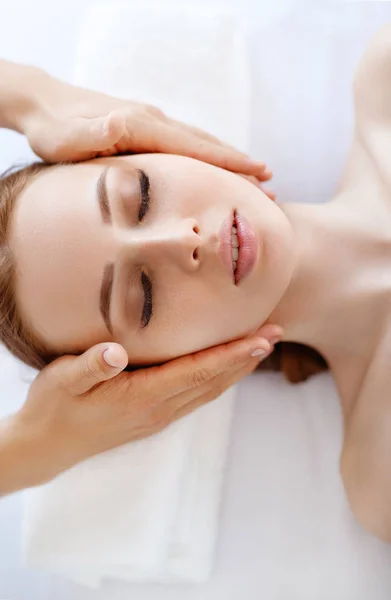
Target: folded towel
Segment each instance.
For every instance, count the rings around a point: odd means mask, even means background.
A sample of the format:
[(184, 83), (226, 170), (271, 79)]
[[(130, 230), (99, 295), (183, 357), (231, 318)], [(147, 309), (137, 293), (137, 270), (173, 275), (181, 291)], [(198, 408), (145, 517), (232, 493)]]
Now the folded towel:
[(199, 127), (244, 151), (248, 150), (250, 134), (250, 86), (249, 63), (246, 46), (237, 15), (219, 10), (187, 8), (181, 4), (164, 8), (143, 2), (141, 9), (138, 2), (133, 2), (95, 5), (86, 11), (79, 33), (79, 44), (75, 58), (74, 82), (115, 96), (134, 99), (155, 105), (165, 111), (168, 115)]
[[(205, 581), (211, 573), (216, 543), (219, 509), (235, 390), (228, 390), (216, 401), (188, 416), (154, 437), (124, 446), (88, 460), (65, 473), (49, 484), (26, 493), (22, 534), (26, 564), (62, 574), (87, 585), (98, 586), (104, 577), (146, 582)], [(244, 150), (248, 147), (249, 121), (249, 82), (245, 49), (235, 15), (177, 8), (163, 9), (104, 3), (86, 11), (79, 37), (74, 82), (112, 94), (155, 104), (172, 116), (205, 129)]]
[(54, 482), (28, 492), (24, 506), (23, 531), (24, 553), (29, 565), (65, 575), (81, 583), (96, 587), (104, 576), (134, 581), (205, 581), (209, 576), (213, 563), (219, 508), (234, 396), (234, 390), (228, 390), (217, 400), (176, 423), (152, 438), (133, 443), (92, 458), (58, 477)]

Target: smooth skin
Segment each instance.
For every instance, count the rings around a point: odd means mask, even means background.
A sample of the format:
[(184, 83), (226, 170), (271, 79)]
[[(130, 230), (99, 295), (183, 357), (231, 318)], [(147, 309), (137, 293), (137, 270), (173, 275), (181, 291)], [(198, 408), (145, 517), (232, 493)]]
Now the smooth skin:
[[(292, 230), (282, 210), (257, 187), (236, 174), (191, 158), (160, 153), (152, 153), (133, 156), (100, 158), (70, 166), (64, 166), (41, 173), (20, 195), (15, 205), (9, 239), (10, 248), (16, 257), (15, 293), (22, 319), (54, 356), (81, 353), (97, 342), (111, 341), (121, 344), (127, 352), (130, 364), (151, 366), (196, 351), (240, 338), (258, 329), (278, 303), (290, 281), (294, 254)], [(221, 226), (228, 219), (232, 221), (235, 211), (250, 223), (260, 240), (256, 263), (251, 273), (237, 286), (219, 255)], [(111, 271), (112, 283), (110, 309), (103, 310), (100, 302), (102, 283)], [(101, 177), (106, 181), (107, 210), (103, 210), (98, 201)], [(148, 203), (143, 196), (140, 172), (149, 180)]]
[(354, 80), (355, 126), (349, 155), (340, 183), (332, 200), (324, 205), (307, 203), (286, 205), (282, 207), (296, 235), (297, 264), (287, 292), (269, 318), (269, 324), (277, 323), (284, 329), (284, 339), (309, 345), (318, 350), (328, 361), (340, 396), (344, 429), (343, 445), (340, 462), (340, 469), (348, 500), (358, 522), (374, 535), (387, 542), (391, 542), (390, 398), (391, 380), (391, 203), (391, 25), (387, 25), (373, 38), (355, 74)]
[[(283, 328), (270, 324), (264, 326), (252, 336), (174, 360), (164, 365), (131, 373), (123, 372), (128, 360), (124, 348), (116, 343), (98, 343), (80, 356), (64, 356), (45, 368), (31, 385), (26, 403), (21, 410), (0, 422), (0, 496), (46, 482), (64, 470), (93, 455), (127, 442), (154, 434), (174, 420), (219, 396), (222, 392), (252, 371), (273, 349), (274, 344), (282, 338)], [(156, 108), (136, 102), (121, 100), (92, 91), (75, 87), (55, 79), (38, 69), (0, 60), (0, 126), (12, 129), (26, 135), (35, 152), (49, 162), (68, 160), (76, 161), (128, 152), (154, 151), (187, 155), (262, 181), (270, 179), (271, 173), (264, 164), (254, 161), (204, 132), (168, 118)], [(108, 348), (110, 366), (104, 359)], [(272, 199), (275, 194), (265, 189)]]

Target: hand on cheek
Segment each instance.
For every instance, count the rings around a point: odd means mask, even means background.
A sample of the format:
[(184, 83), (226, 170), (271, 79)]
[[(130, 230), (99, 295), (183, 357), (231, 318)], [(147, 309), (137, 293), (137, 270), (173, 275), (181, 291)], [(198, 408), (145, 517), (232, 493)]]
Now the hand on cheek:
[(246, 179), (252, 183), (257, 187), (263, 191), (272, 201), (275, 201), (277, 195), (273, 191), (261, 182), (269, 180), (272, 178), (272, 172), (268, 169), (266, 169), (262, 177), (263, 178), (254, 177), (256, 176), (240, 174), (240, 176)]

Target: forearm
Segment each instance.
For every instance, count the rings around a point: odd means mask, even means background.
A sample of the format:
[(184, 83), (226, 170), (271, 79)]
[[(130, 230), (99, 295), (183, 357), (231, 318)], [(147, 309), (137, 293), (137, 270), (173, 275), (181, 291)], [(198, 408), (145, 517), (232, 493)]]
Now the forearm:
[(23, 133), (23, 123), (24, 117), (35, 109), (38, 103), (43, 88), (49, 84), (50, 76), (40, 69), (32, 66), (18, 64), (0, 59), (0, 127), (8, 128)]
[(35, 443), (31, 436), (26, 436), (19, 426), (17, 415), (13, 415), (0, 421), (0, 498), (8, 494), (43, 483), (49, 478), (44, 476), (43, 465), (45, 458), (44, 454), (41, 450), (39, 444)]

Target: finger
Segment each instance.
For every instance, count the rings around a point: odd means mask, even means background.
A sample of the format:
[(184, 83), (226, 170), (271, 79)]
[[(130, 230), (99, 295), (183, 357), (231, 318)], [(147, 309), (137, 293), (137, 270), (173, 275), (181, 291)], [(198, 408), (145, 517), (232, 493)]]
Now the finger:
[(241, 177), (245, 179), (254, 185), (258, 188), (260, 187), (259, 181), (257, 177), (249, 175), (239, 174), (237, 174)]
[(262, 326), (253, 334), (266, 339), (273, 345), (277, 341), (281, 341), (284, 335), (284, 331), (282, 327), (278, 325), (274, 324), (267, 324)]
[(218, 375), (210, 381), (196, 388), (188, 390), (182, 394), (179, 394), (171, 398), (154, 410), (154, 418), (165, 426), (175, 419), (175, 415), (179, 410), (183, 415), (186, 411), (186, 406), (197, 403), (197, 406), (203, 403), (201, 399), (205, 397), (211, 400), (221, 395), (228, 387), (253, 370), (258, 366), (259, 361), (253, 358), (239, 365), (228, 373), (223, 373)]
[(173, 125), (182, 129), (195, 136), (208, 141), (215, 144), (230, 148), (248, 158), (248, 155), (239, 151), (232, 146), (211, 134), (196, 127), (180, 121), (173, 119), (169, 119), (169, 122)]
[(274, 345), (269, 344), (269, 349), (264, 353), (253, 358), (248, 359), (229, 370), (220, 373), (210, 380), (199, 386), (185, 391), (185, 392), (178, 394), (167, 400), (161, 407), (169, 416), (178, 410), (182, 407), (198, 398), (202, 395), (207, 394), (213, 389), (216, 397), (222, 393), (226, 389), (256, 369), (260, 363), (266, 359), (274, 350)]
[(233, 171), (253, 175), (262, 174), (266, 165), (262, 162), (253, 161), (244, 154), (236, 150), (202, 139), (182, 128), (175, 127), (164, 122), (154, 121), (150, 125), (145, 127), (153, 128), (153, 131), (145, 132), (146, 139), (150, 141), (147, 147), (148, 151), (162, 152), (182, 155), (187, 156)]
[(51, 364), (52, 373), (55, 375), (57, 384), (61, 387), (66, 389), (68, 393), (75, 396), (85, 394), (98, 384), (113, 378), (121, 372), (128, 365), (128, 357), (126, 352), (123, 347), (115, 343), (109, 344), (99, 344), (91, 348), (83, 354), (79, 356), (68, 356), (62, 357)]
[(191, 412), (200, 406), (217, 398), (227, 389), (238, 382), (245, 377), (253, 372), (274, 350), (274, 345), (271, 345), (269, 350), (257, 360), (252, 359), (227, 375), (226, 373), (219, 375), (214, 379), (213, 388), (206, 384), (189, 392), (186, 392), (186, 398), (185, 402), (178, 398), (173, 403), (174, 411), (171, 420), (175, 420)]
[[(235, 147), (204, 131), (198, 128), (174, 119), (169, 119), (170, 123), (188, 132), (201, 139), (206, 140), (210, 142), (231, 150), (250, 160), (248, 154), (238, 151)], [(260, 170), (256, 176), (259, 180), (265, 181), (272, 178), (272, 171), (262, 162), (255, 161), (253, 162), (260, 166)]]
[(262, 174), (258, 178), (263, 181), (266, 181), (271, 179), (273, 175), (272, 171), (268, 168), (266, 167)]
[[(220, 397), (222, 393), (245, 377), (253, 372), (261, 361), (254, 361), (248, 362), (228, 375), (227, 374), (216, 376), (213, 387), (209, 386), (203, 386), (194, 391), (194, 393), (186, 398), (186, 402), (178, 402), (173, 407), (172, 415), (169, 419), (170, 423), (192, 412), (198, 408)], [(272, 349), (267, 354), (271, 353)]]
[(253, 176), (241, 174), (238, 175), (240, 176), (247, 180), (254, 185), (264, 193), (273, 201), (275, 200), (275, 194), (269, 189), (264, 187), (260, 182), (260, 178)]
[(55, 147), (51, 153), (55, 161), (64, 161), (68, 160), (77, 161), (85, 160), (95, 156), (97, 152), (106, 150), (110, 148), (119, 141), (125, 131), (125, 121), (123, 115), (118, 112), (114, 111), (105, 116), (92, 119), (81, 118), (77, 118), (66, 120), (58, 120), (53, 135), (53, 143)]
[[(218, 374), (231, 369), (249, 360), (253, 352), (259, 350), (269, 351), (270, 345), (266, 339), (255, 337), (242, 339), (181, 357), (160, 366), (149, 368), (144, 376), (144, 384), (146, 395), (153, 398), (153, 402), (157, 404), (163, 403), (170, 398), (197, 387), (211, 380)], [(159, 379), (159, 394), (156, 394), (156, 383)]]
[(259, 184), (259, 188), (273, 201), (277, 200), (276, 199), (276, 194), (271, 189), (266, 187), (261, 184)]
[[(156, 409), (154, 413), (154, 419), (157, 425), (148, 433), (144, 430), (137, 436), (132, 439), (143, 439), (147, 434), (152, 435), (157, 433), (174, 421), (192, 412), (201, 406), (217, 398), (227, 389), (255, 370), (261, 361), (253, 359), (243, 364), (227, 376), (226, 374), (217, 376), (212, 386), (207, 384), (185, 393), (186, 399), (181, 401), (177, 398), (173, 398)], [(272, 346), (267, 355), (271, 353), (273, 349)]]

